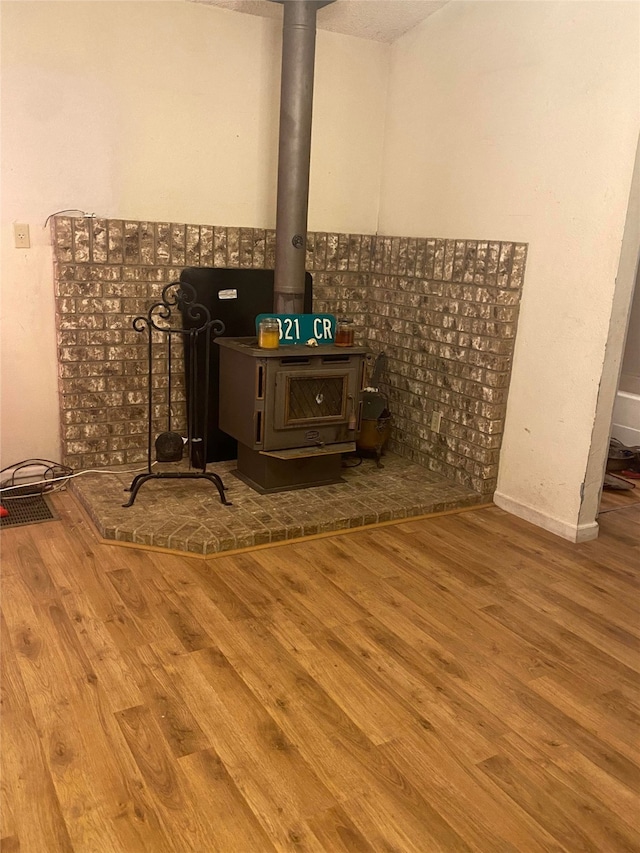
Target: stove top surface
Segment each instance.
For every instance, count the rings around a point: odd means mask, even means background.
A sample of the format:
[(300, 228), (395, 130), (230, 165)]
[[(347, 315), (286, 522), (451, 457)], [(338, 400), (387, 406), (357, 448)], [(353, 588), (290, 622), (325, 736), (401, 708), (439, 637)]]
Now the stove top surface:
[(290, 356), (312, 356), (361, 355), (369, 352), (368, 347), (358, 346), (336, 346), (332, 344), (325, 344), (316, 346), (300, 345), (286, 345), (273, 349), (262, 348), (257, 346), (257, 336), (240, 338), (222, 337), (215, 338), (215, 343), (222, 347), (256, 357), (275, 358), (282, 358)]

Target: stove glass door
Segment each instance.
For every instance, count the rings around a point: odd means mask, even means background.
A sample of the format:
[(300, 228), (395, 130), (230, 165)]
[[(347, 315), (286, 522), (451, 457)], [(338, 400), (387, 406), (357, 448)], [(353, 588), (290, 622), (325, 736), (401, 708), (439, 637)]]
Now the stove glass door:
[(302, 371), (290, 372), (280, 371), (276, 378), (276, 393), (275, 424), (276, 429), (314, 424), (337, 423), (348, 420), (347, 405), (349, 389), (349, 372), (316, 374)]

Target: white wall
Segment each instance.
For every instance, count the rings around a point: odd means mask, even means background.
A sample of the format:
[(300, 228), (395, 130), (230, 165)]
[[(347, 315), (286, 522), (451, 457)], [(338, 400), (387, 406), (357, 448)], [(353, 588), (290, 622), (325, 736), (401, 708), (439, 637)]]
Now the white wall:
[[(583, 495), (578, 522), (578, 532), (589, 531), (589, 525), (598, 526), (593, 520), (597, 517), (609, 446), (609, 439), (612, 432), (612, 414), (614, 414), (618, 382), (624, 351), (625, 335), (631, 311), (632, 298), (640, 257), (640, 139), (636, 154), (628, 205), (622, 237), (604, 356), (592, 434), (590, 451), (586, 466)], [(640, 440), (640, 406), (636, 406), (636, 420), (630, 420), (639, 427), (636, 431), (637, 440), (628, 442), (634, 446)], [(618, 435), (620, 439), (632, 438), (631, 435)]]
[(634, 295), (628, 325), (622, 372), (620, 380), (620, 389), (626, 391), (640, 395), (640, 276), (636, 276)]
[[(42, 226), (47, 216), (57, 210), (76, 207), (105, 217), (259, 227), (274, 227), (281, 39), (279, 22), (186, 2), (6, 2), (2, 3), (2, 196), (0, 246), (2, 257), (2, 464), (30, 456), (59, 457), (57, 389), (52, 264), (48, 233)], [(374, 233), (377, 220), (389, 46), (332, 33), (318, 32), (309, 225), (314, 230)], [(12, 222), (30, 224), (32, 249), (13, 249)]]
[(639, 124), (639, 4), (614, 2), (452, 2), (393, 44), (380, 213), (380, 232), (388, 234), (515, 240), (530, 244), (502, 455), (497, 502), (570, 538), (592, 535), (590, 522), (577, 528), (609, 325)]

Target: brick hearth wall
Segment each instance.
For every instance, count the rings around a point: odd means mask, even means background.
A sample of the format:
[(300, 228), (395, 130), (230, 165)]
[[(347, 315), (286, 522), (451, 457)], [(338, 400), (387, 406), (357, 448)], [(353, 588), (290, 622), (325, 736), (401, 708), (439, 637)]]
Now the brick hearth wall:
[[(314, 310), (350, 316), (356, 324), (357, 341), (388, 355), (385, 386), (394, 420), (390, 449), (485, 495), (495, 488), (527, 245), (504, 242), (397, 238), (310, 232), (307, 247), (307, 267), (314, 279)], [(257, 229), (56, 217), (53, 226), (62, 444), (64, 462), (78, 469), (140, 462), (146, 458), (147, 376), (146, 337), (132, 330), (133, 317), (145, 313), (167, 283), (177, 280), (183, 267), (273, 268), (275, 247), (275, 232)], [(184, 430), (184, 386), (179, 381), (172, 396), (172, 427)], [(161, 390), (166, 384), (164, 353), (159, 347), (154, 362), (154, 386)], [(166, 428), (166, 407), (156, 407), (156, 431)], [(442, 412), (440, 434), (430, 430), (431, 414)]]

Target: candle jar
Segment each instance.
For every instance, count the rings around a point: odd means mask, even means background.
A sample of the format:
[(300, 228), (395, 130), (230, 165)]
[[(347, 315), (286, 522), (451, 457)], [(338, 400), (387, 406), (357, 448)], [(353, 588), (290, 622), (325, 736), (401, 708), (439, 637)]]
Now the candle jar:
[(267, 349), (277, 349), (279, 346), (279, 326), (278, 321), (274, 318), (265, 318), (260, 321), (258, 329), (258, 346)]
[(336, 330), (334, 344), (337, 346), (349, 347), (354, 345), (354, 324), (347, 318), (342, 318), (337, 320), (336, 325)]

